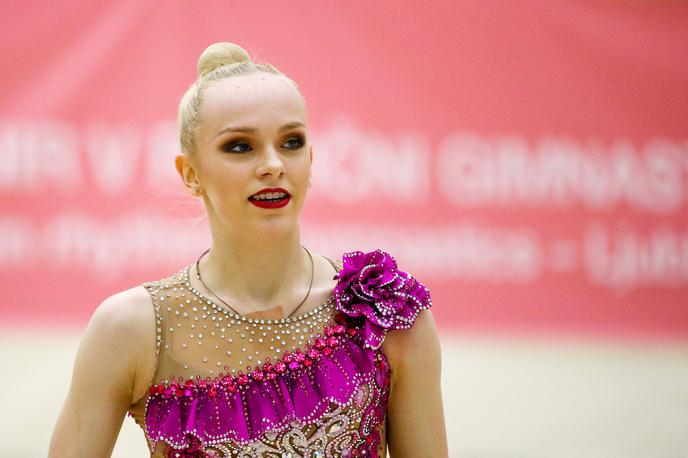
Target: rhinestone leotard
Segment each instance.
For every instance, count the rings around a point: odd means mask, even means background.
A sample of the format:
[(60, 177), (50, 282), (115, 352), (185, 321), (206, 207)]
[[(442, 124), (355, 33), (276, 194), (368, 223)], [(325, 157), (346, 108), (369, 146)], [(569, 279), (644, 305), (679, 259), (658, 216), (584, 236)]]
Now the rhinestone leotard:
[[(366, 338), (369, 326), (386, 331), (364, 316), (344, 307), (354, 289), (339, 288), (344, 282), (341, 278), (333, 293), (325, 303), (307, 312), (290, 318), (267, 320), (240, 316), (215, 302), (190, 285), (190, 266), (167, 278), (143, 284), (151, 296), (157, 324), (156, 370), (148, 393), (130, 408), (129, 413), (144, 430), (152, 457), (265, 457), (386, 457), (385, 417), (390, 385), (390, 369), (379, 339)], [(431, 306), (428, 299), (408, 316), (399, 316), (401, 325), (383, 327), (389, 329), (409, 328), (420, 309)], [(425, 288), (404, 272), (396, 271), (403, 284)], [(341, 277), (343, 264), (328, 258)]]

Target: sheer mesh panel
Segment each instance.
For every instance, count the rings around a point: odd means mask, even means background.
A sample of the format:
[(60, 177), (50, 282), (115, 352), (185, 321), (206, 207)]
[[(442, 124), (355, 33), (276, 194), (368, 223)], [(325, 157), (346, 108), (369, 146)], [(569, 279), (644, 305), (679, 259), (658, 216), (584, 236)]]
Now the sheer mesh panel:
[(174, 377), (193, 378), (197, 376), (215, 378), (219, 373), (235, 375), (240, 371), (246, 371), (247, 366), (261, 365), (268, 360), (274, 361), (280, 358), (284, 352), (304, 348), (318, 334), (322, 334), (326, 324), (331, 321), (334, 309), (332, 297), (325, 303), (308, 312), (291, 318), (276, 320), (252, 318), (237, 315), (223, 306), (218, 305), (192, 287), (188, 285), (189, 269), (181, 274), (181, 284), (161, 293), (158, 298), (165, 334), (156, 380), (165, 380)]
[[(222, 375), (237, 376), (241, 370), (245, 374), (251, 368), (281, 359), (284, 353), (306, 348), (314, 343), (316, 337), (324, 335), (324, 328), (334, 323), (334, 299), (331, 294), (327, 301), (307, 312), (285, 319), (269, 319), (238, 315), (196, 289), (190, 279), (194, 268), (190, 266), (174, 275), (160, 281), (144, 284), (151, 295), (158, 322), (158, 352), (157, 365), (152, 384), (200, 378), (213, 379)], [(254, 443), (240, 446), (232, 443), (216, 444), (209, 448), (218, 456), (234, 457), (337, 456), (358, 438), (361, 420), (376, 391), (364, 383), (347, 406), (331, 405), (327, 414), (316, 424), (293, 424), (291, 430), (277, 434), (268, 434)], [(146, 395), (129, 410), (132, 415), (145, 432)], [(153, 456), (165, 456), (167, 447), (161, 443)], [(330, 450), (324, 455), (310, 455), (311, 450)], [(386, 446), (383, 438), (379, 456), (385, 456)], [(330, 261), (338, 272), (342, 264)]]

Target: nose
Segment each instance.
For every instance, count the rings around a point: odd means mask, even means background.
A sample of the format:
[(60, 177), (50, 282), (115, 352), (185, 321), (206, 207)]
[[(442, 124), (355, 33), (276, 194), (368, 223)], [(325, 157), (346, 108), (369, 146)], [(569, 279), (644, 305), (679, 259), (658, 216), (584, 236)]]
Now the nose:
[(285, 173), (285, 164), (279, 152), (274, 147), (268, 146), (264, 150), (260, 157), (260, 163), (256, 170), (257, 174), (261, 177), (268, 175), (278, 177)]

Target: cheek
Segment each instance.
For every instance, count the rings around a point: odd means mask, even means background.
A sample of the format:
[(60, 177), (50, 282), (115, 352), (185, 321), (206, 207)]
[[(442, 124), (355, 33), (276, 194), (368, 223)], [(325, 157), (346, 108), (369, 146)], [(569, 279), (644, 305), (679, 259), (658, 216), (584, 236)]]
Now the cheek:
[(306, 155), (305, 158), (300, 158), (294, 165), (293, 170), (293, 174), (301, 181), (307, 180), (311, 172), (311, 164), (308, 155)]
[(246, 168), (234, 164), (230, 165), (219, 161), (217, 163), (209, 165), (205, 174), (204, 179), (206, 188), (216, 190), (225, 195), (232, 193), (243, 193), (247, 192), (246, 188), (250, 177), (250, 170), (243, 170)]

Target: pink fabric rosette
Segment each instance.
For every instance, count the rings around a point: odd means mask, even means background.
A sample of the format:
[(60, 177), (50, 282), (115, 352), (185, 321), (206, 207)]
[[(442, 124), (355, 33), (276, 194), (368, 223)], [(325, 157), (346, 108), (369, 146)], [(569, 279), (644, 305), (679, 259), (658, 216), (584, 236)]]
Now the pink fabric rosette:
[(356, 251), (343, 254), (343, 266), (338, 275), (338, 283), (334, 290), (336, 304), (335, 308), (350, 317), (365, 317), (362, 334), (365, 347), (377, 350), (381, 345), (388, 329), (406, 329), (410, 328), (421, 310), (431, 308), (431, 297), (428, 289), (408, 273), (398, 269), (396, 261), (390, 254), (378, 249), (368, 253)]

